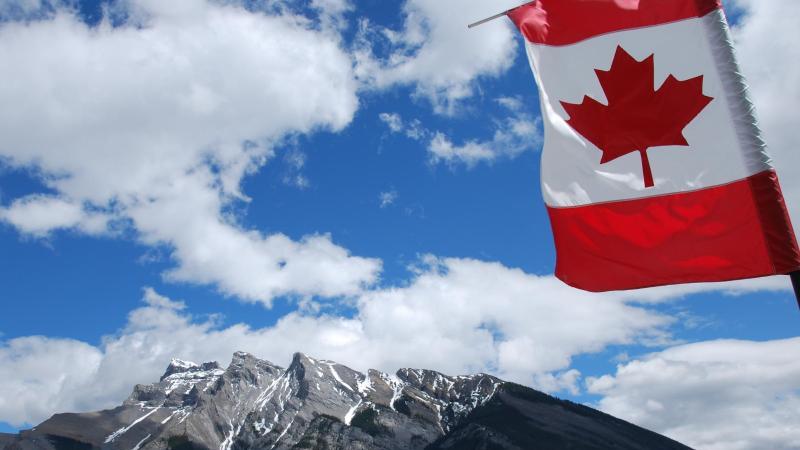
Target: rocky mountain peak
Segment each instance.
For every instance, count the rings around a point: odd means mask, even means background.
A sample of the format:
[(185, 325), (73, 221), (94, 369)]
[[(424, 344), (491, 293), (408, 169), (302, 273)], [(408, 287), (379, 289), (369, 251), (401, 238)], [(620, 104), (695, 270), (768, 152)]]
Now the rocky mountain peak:
[(159, 380), (161, 380), (175, 373), (181, 373), (200, 367), (196, 363), (175, 358), (173, 358), (164, 373)]
[(284, 372), (283, 368), (268, 361), (259, 359), (247, 352), (238, 351), (233, 354), (231, 362), (225, 372), (225, 377), (233, 379), (239, 379), (253, 385), (260, 384), (263, 377), (272, 378), (278, 376)]
[(513, 448), (532, 448), (541, 442), (556, 443), (547, 448), (598, 448), (592, 443), (603, 442), (618, 449), (687, 449), (678, 443), (586, 407), (562, 401), (524, 387), (505, 382), (490, 375), (449, 376), (432, 370), (400, 369), (393, 375), (370, 369), (365, 374), (335, 362), (295, 353), (287, 369), (244, 352), (236, 352), (224, 371), (216, 362), (199, 364), (176, 359), (171, 361), (164, 375), (157, 383), (137, 385), (121, 407), (89, 414), (60, 414), (0, 445), (0, 450), (122, 449), (147, 450), (188, 449), (217, 450), (320, 448), (364, 450), (368, 449)]
[(165, 372), (157, 383), (136, 385), (124, 405), (138, 405), (143, 407), (159, 405), (180, 406), (192, 405), (196, 402), (197, 392), (196, 385), (205, 391), (212, 387), (225, 372), (216, 361), (199, 364), (174, 358), (168, 366)]
[(174, 374), (180, 374), (212, 371), (216, 369), (220, 369), (220, 365), (216, 362), (208, 362), (200, 364), (175, 358), (173, 358), (162, 376), (161, 375), (160, 382)]
[(299, 378), (302, 378), (307, 367), (315, 366), (316, 360), (313, 359), (300, 352), (294, 352), (291, 362), (287, 369), (287, 372), (294, 373), (299, 373)]
[(250, 362), (254, 363), (257, 359), (255, 356), (249, 353), (241, 351), (238, 351), (233, 354), (231, 361), (231, 365), (244, 365)]

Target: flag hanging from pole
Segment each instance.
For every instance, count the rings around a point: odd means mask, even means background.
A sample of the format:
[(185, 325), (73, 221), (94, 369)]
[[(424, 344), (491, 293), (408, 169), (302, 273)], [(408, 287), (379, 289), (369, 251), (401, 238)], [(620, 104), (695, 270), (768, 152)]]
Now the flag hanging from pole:
[(527, 53), (539, 89), (545, 136), (541, 167), (541, 185), (551, 222), (557, 254), (556, 276), (573, 286), (594, 292), (671, 284), (729, 280), (789, 273), (800, 269), (800, 255), (776, 173), (768, 157), (736, 62), (727, 22), (719, 0), (539, 0), (507, 12), (525, 38)]

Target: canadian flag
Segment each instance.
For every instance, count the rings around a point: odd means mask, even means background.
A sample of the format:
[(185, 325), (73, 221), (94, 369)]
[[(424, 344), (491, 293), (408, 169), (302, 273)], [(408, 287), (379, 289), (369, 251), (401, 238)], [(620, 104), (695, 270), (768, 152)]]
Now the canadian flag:
[(556, 275), (570, 285), (592, 292), (691, 282), (720, 281), (788, 273), (800, 269), (800, 254), (777, 178), (767, 154), (736, 61), (726, 19), (719, 0), (538, 0), (507, 13), (526, 38), (527, 54), (539, 88), (545, 136), (541, 168), (542, 189), (552, 225), (557, 252)]

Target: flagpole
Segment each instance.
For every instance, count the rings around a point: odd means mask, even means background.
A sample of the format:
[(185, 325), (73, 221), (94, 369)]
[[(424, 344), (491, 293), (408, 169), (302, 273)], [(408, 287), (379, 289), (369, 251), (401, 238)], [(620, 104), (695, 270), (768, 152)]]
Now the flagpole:
[(523, 6), (537, 2), (534, 0), (525, 3), (516, 7), (512, 8), (502, 12), (486, 18), (467, 25), (468, 28), (472, 28), (477, 26), (507, 15), (510, 12)]
[(800, 271), (796, 271), (789, 274), (793, 287), (795, 296), (798, 303), (798, 307), (800, 307)]

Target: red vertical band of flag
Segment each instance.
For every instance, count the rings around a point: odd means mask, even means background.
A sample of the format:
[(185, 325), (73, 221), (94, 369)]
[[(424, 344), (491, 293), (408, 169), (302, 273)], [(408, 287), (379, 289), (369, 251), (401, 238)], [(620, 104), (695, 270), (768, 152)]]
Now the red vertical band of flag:
[(789, 214), (780, 186), (777, 175), (773, 170), (761, 175), (748, 178), (754, 205), (759, 217), (766, 249), (773, 265), (773, 274), (786, 274), (800, 270), (800, 252)]
[(548, 208), (557, 251), (556, 275), (568, 284), (592, 291), (647, 287), (655, 285), (710, 281), (720, 281), (788, 273), (800, 269), (800, 255), (784, 203), (774, 201), (780, 190), (775, 172), (769, 171), (733, 183), (692, 192), (567, 208)]

